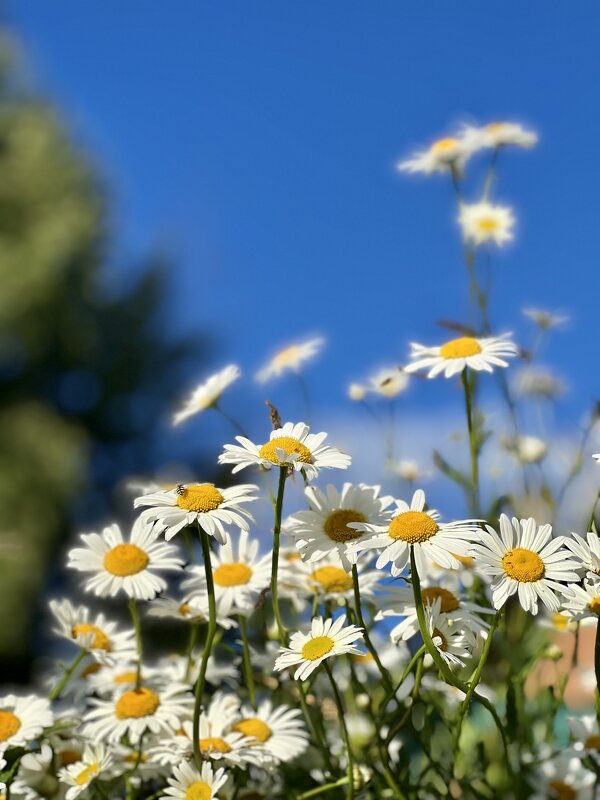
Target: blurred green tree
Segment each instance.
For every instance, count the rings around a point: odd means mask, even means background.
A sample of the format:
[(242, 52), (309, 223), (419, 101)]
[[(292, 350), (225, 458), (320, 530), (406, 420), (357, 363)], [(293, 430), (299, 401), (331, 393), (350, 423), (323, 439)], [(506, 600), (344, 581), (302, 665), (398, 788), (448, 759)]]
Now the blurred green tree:
[(56, 112), (25, 85), (19, 47), (7, 33), (0, 33), (0, 473), (0, 670), (3, 680), (26, 679), (35, 628), (36, 599), (44, 581), (53, 573), (52, 554), (56, 553), (74, 507), (87, 523), (105, 510), (99, 501), (127, 471), (152, 468), (152, 430), (168, 403), (166, 386), (177, 385), (183, 357), (199, 347), (168, 342), (158, 316), (164, 297), (164, 265), (155, 260), (118, 273), (134, 275), (125, 290), (115, 289), (106, 266), (111, 256), (111, 233), (107, 218), (107, 194), (90, 159), (76, 148)]

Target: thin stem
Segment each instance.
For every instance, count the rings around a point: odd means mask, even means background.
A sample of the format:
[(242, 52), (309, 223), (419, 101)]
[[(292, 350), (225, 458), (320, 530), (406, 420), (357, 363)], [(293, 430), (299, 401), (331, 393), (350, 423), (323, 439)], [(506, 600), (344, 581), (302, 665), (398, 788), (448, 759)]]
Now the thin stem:
[(134, 626), (136, 639), (137, 660), (136, 675), (136, 688), (139, 688), (141, 684), (141, 673), (142, 651), (142, 643), (141, 630), (138, 611), (137, 608), (137, 602), (135, 598), (131, 597), (128, 604)]
[(243, 665), (251, 706), (255, 711), (257, 708), (255, 686), (254, 682), (249, 643), (246, 618), (242, 613), (238, 617), (239, 626), (242, 638), (243, 654)]
[(471, 467), (472, 498), (473, 510), (476, 515), (479, 515), (479, 481), (478, 458), (478, 447), (473, 422), (472, 389), (466, 367), (461, 374), (462, 383), (464, 388), (465, 396), (465, 404), (467, 421)]
[(326, 659), (323, 663), (331, 684), (334, 697), (338, 712), (339, 721), (346, 747), (347, 753), (347, 762), (348, 788), (346, 796), (348, 800), (353, 800), (354, 796), (354, 781), (353, 777), (354, 767), (353, 759), (349, 736), (345, 720), (345, 711), (343, 705), (342, 699), (332, 673), (331, 667)]
[(222, 409), (222, 408), (216, 401), (213, 405), (213, 408), (223, 416), (232, 426), (242, 436), (246, 437), (246, 433), (244, 429), (240, 423), (230, 414)]
[(317, 797), (321, 794), (328, 792), (336, 788), (343, 786), (348, 783), (348, 777), (344, 776), (337, 781), (320, 786), (318, 786), (297, 796), (295, 800), (309, 800), (309, 798)]
[(388, 693), (382, 702), (380, 707), (383, 713), (390, 699), (397, 694), (398, 691), (410, 674), (419, 660), (426, 652), (426, 648), (424, 644), (413, 656), (405, 669), (403, 674), (399, 682), (393, 690), (392, 694)]
[(204, 562), (209, 606), (209, 618), (207, 634), (202, 655), (200, 669), (195, 689), (195, 700), (193, 720), (193, 743), (194, 759), (197, 769), (201, 771), (203, 762), (200, 750), (199, 733), (200, 714), (205, 683), (207, 666), (212, 651), (216, 630), (216, 606), (214, 585), (211, 561), (211, 553), (209, 540), (206, 532), (200, 527), (200, 537)]
[(355, 608), (360, 627), (363, 629), (363, 634), (365, 643), (375, 662), (382, 676), (386, 691), (389, 694), (394, 695), (394, 690), (392, 680), (389, 671), (383, 666), (376, 649), (372, 643), (363, 615), (362, 610), (357, 565), (352, 565), (352, 574), (353, 580)]
[(309, 425), (312, 413), (312, 406), (308, 389), (306, 382), (300, 372), (296, 372), (296, 376), (298, 381), (304, 404), (305, 408), (306, 421)]
[(193, 666), (193, 652), (197, 642), (200, 627), (198, 623), (191, 623), (187, 652), (187, 662), (185, 676), (185, 681), (189, 681)]
[(271, 582), (271, 590), (273, 610), (276, 621), (280, 641), (282, 645), (285, 645), (286, 637), (286, 632), (281, 617), (278, 599), (278, 589), (277, 585), (281, 527), (284, 491), (287, 474), (287, 466), (281, 466), (279, 469), (279, 478), (278, 489), (275, 507), (274, 536), (272, 559)]
[(71, 678), (77, 668), (88, 652), (83, 647), (77, 655), (69, 667), (65, 670), (63, 675), (57, 683), (49, 695), (49, 699), (53, 701), (57, 700)]

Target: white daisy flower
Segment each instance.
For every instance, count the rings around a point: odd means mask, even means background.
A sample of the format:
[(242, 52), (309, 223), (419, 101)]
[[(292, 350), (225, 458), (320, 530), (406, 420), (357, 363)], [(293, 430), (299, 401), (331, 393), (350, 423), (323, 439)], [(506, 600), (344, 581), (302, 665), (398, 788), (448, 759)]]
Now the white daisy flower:
[(549, 446), (547, 442), (537, 437), (529, 435), (516, 435), (518, 436), (505, 437), (501, 439), (501, 445), (521, 463), (528, 464), (539, 463), (545, 458), (548, 452)]
[(587, 541), (583, 537), (576, 533), (572, 532), (570, 536), (564, 536), (564, 544), (573, 554), (578, 562), (577, 569), (584, 569), (593, 574), (600, 576), (600, 538), (596, 532), (591, 531), (586, 534)]
[(597, 622), (600, 615), (600, 577), (594, 573), (589, 573), (590, 577), (584, 581), (582, 585), (578, 583), (568, 584), (562, 591), (563, 597), (562, 602), (562, 606), (567, 615), (571, 620), (576, 621), (587, 619), (595, 619)]
[[(212, 555), (212, 570), (217, 606), (221, 615), (235, 613), (247, 615), (252, 612), (261, 592), (269, 586), (271, 574), (271, 555), (258, 558), (259, 540), (250, 540), (248, 531), (241, 531), (236, 547), (231, 536), (226, 535), (225, 542), (219, 550)], [(182, 582), (182, 587), (190, 592), (193, 597), (199, 596), (202, 602), (207, 602), (206, 598), (208, 593), (204, 566), (193, 566), (186, 571), (192, 576)]]
[(578, 581), (577, 562), (569, 559), (569, 552), (563, 547), (564, 537), (552, 538), (552, 526), (548, 524), (538, 526), (534, 518), (510, 520), (504, 513), (500, 518), (500, 538), (493, 528), (486, 526), (486, 531), (481, 530), (477, 543), (472, 544), (472, 553), (480, 563), (480, 570), (493, 579), (491, 583), (493, 602), (496, 609), (501, 608), (510, 596), (517, 593), (519, 602), (525, 610), (537, 615), (539, 598), (550, 612), (558, 611), (561, 603), (553, 590), (564, 592), (564, 583)]
[(225, 526), (233, 525), (248, 531), (250, 521), (254, 521), (250, 513), (242, 505), (257, 500), (258, 487), (250, 484), (236, 486), (225, 489), (217, 489), (213, 484), (179, 484), (172, 490), (154, 493), (136, 498), (134, 502), (134, 507), (149, 506), (141, 515), (143, 519), (156, 522), (157, 528), (165, 534), (167, 542), (184, 528), (195, 523), (222, 544), (225, 540)]
[[(346, 602), (353, 602), (354, 592), (354, 584), (352, 575), (343, 566), (339, 557), (334, 553), (318, 561), (305, 562), (298, 560), (289, 563), (286, 579), (287, 584), (294, 587), (297, 593), (307, 598), (317, 597), (320, 602), (333, 602), (343, 606)], [(373, 599), (380, 586), (381, 572), (374, 570), (368, 570), (359, 564), (358, 571), (361, 596), (365, 599)]]
[(60, 601), (52, 600), (49, 604), (50, 609), (58, 623), (58, 627), (54, 628), (54, 632), (88, 651), (96, 661), (105, 664), (111, 664), (117, 660), (135, 656), (136, 648), (134, 631), (118, 631), (117, 623), (108, 621), (102, 613), (91, 616), (91, 611), (85, 606), (74, 607), (67, 598)]
[(327, 435), (325, 432), (311, 435), (309, 426), (303, 423), (285, 423), (283, 427), (271, 432), (269, 442), (259, 446), (242, 436), (235, 437), (240, 445), (225, 445), (224, 451), (219, 457), (219, 463), (235, 465), (232, 471), (236, 472), (248, 466), (257, 465), (267, 469), (284, 466), (292, 470), (303, 471), (309, 480), (316, 478), (321, 468), (338, 468), (345, 469), (350, 466), (351, 458), (337, 449), (323, 443)]
[(249, 738), (252, 748), (258, 751), (265, 760), (274, 764), (291, 761), (307, 749), (308, 745), (308, 736), (299, 710), (283, 705), (273, 708), (272, 702), (268, 699), (261, 702), (256, 711), (249, 707), (242, 707), (241, 712), (241, 718), (234, 726), (234, 730)]
[(84, 725), (83, 734), (90, 739), (117, 742), (126, 734), (132, 742), (139, 742), (141, 735), (148, 731), (155, 733), (168, 733), (181, 726), (181, 721), (191, 715), (193, 708), (193, 700), (186, 687), (175, 684), (163, 689), (152, 689), (143, 685), (138, 688), (130, 689), (108, 700), (100, 699), (92, 699), (93, 708), (84, 715)]
[(582, 759), (588, 756), (598, 763), (600, 760), (600, 731), (597, 718), (595, 714), (591, 714), (578, 717), (568, 717), (567, 720), (571, 734), (575, 741), (573, 748)]
[(378, 570), (391, 563), (391, 572), (394, 577), (400, 576), (410, 560), (410, 547), (413, 547), (419, 575), (425, 575), (431, 562), (449, 569), (457, 569), (461, 566), (457, 556), (469, 556), (469, 542), (478, 535), (480, 528), (477, 520), (466, 520), (442, 523), (438, 512), (432, 509), (424, 510), (426, 505), (425, 494), (420, 488), (413, 495), (410, 505), (401, 500), (396, 500), (396, 508), (390, 521), (383, 525), (372, 525), (368, 523), (353, 522), (349, 525), (367, 533), (357, 545), (361, 552), (374, 549), (381, 551), (376, 563)]
[[(199, 673), (202, 650), (193, 650), (190, 668), (188, 675), (188, 659), (175, 654), (161, 658), (150, 672), (150, 678), (154, 679), (167, 686), (172, 682), (182, 683), (192, 688), (195, 684)], [(205, 679), (207, 683), (214, 687), (221, 687), (223, 684), (235, 689), (239, 688), (240, 668), (241, 659), (228, 652), (225, 656), (225, 660), (218, 658), (213, 650), (208, 660)]]
[(465, 663), (471, 656), (473, 647), (475, 643), (475, 637), (467, 630), (461, 629), (460, 625), (452, 625), (447, 615), (441, 613), (441, 598), (437, 597), (433, 604), (425, 608), (426, 619), (430, 635), (434, 645), (445, 662), (450, 666), (464, 667)]
[(329, 556), (338, 556), (345, 570), (350, 571), (351, 567), (357, 560), (356, 544), (364, 534), (353, 526), (354, 523), (364, 523), (376, 526), (385, 526), (391, 518), (391, 512), (388, 508), (393, 502), (392, 496), (379, 496), (380, 487), (345, 483), (340, 493), (333, 485), (328, 485), (324, 491), (312, 486), (305, 489), (305, 495), (311, 509), (296, 512), (286, 522), (284, 531), (294, 537), (295, 543), (303, 559), (308, 562), (318, 561)]
[(314, 338), (303, 343), (290, 345), (276, 353), (266, 366), (256, 374), (256, 380), (261, 383), (265, 383), (273, 377), (277, 377), (288, 370), (298, 372), (303, 364), (314, 357), (322, 348), (324, 344), (324, 339), (320, 338)]
[(393, 367), (380, 370), (368, 380), (368, 390), (372, 393), (391, 399), (403, 392), (408, 386), (410, 379), (408, 374), (400, 367)]
[(451, 340), (440, 346), (430, 347), (424, 346), (417, 343), (411, 343), (411, 363), (406, 366), (406, 372), (415, 372), (422, 369), (428, 370), (427, 378), (433, 378), (442, 373), (449, 378), (461, 372), (467, 367), (479, 371), (493, 372), (493, 367), (507, 367), (508, 365), (504, 358), (518, 355), (519, 351), (518, 347), (504, 335), (500, 337), (478, 338), (466, 336)]
[(462, 130), (461, 135), (466, 141), (471, 142), (474, 148), (497, 148), (511, 145), (530, 149), (538, 142), (538, 135), (534, 132), (526, 129), (518, 123), (506, 122), (493, 122), (481, 127), (465, 126)]
[(114, 596), (120, 591), (139, 600), (149, 600), (167, 587), (166, 581), (157, 575), (156, 571), (169, 570), (179, 570), (183, 563), (175, 548), (157, 540), (158, 533), (150, 523), (139, 517), (134, 523), (129, 542), (124, 542), (119, 526), (114, 524), (104, 529), (101, 535), (93, 533), (80, 535), (86, 547), (72, 549), (68, 555), (69, 560), (67, 566), (79, 571), (96, 573), (85, 583), (85, 591), (93, 591), (98, 597)]
[(211, 376), (194, 390), (181, 409), (172, 416), (172, 424), (177, 425), (192, 416), (216, 405), (223, 392), (241, 376), (240, 368), (235, 365), (229, 365), (217, 373)]
[(473, 141), (467, 140), (463, 137), (445, 137), (436, 141), (426, 150), (415, 153), (412, 157), (398, 164), (397, 168), (401, 171), (412, 173), (421, 173), (428, 175), (438, 172), (443, 173), (453, 171), (457, 174), (461, 173), (468, 159), (476, 149)]
[(557, 755), (553, 755), (548, 747), (547, 757), (540, 758), (540, 764), (532, 780), (535, 791), (530, 800), (594, 800), (594, 787), (595, 777), (593, 773), (582, 765), (580, 758), (566, 751)]
[(367, 387), (356, 383), (352, 383), (348, 388), (348, 397), (352, 400), (358, 402), (364, 400), (367, 393)]
[(223, 786), (228, 779), (224, 769), (220, 768), (214, 771), (212, 765), (207, 762), (203, 763), (201, 773), (192, 765), (184, 762), (174, 767), (173, 775), (168, 781), (168, 785), (161, 796), (161, 800), (212, 800), (217, 797), (217, 793)]
[(58, 773), (59, 780), (68, 786), (65, 796), (66, 800), (73, 800), (88, 789), (91, 783), (111, 766), (112, 762), (111, 754), (107, 753), (104, 745), (87, 745), (81, 760), (60, 769)]
[(509, 207), (492, 204), (484, 200), (473, 204), (461, 203), (458, 218), (458, 222), (462, 229), (463, 239), (467, 242), (477, 246), (490, 242), (500, 246), (513, 239), (512, 230), (516, 221), (512, 211)]
[(517, 394), (524, 397), (538, 398), (548, 400), (552, 400), (564, 394), (567, 389), (566, 383), (556, 376), (546, 368), (532, 365), (521, 369), (517, 372), (515, 379), (515, 389)]
[[(90, 686), (94, 693), (100, 696), (113, 696), (117, 691), (122, 692), (127, 690), (134, 689), (137, 681), (137, 662), (134, 660), (128, 660), (109, 665), (105, 665), (98, 671), (91, 674), (88, 679)], [(147, 671), (143, 665), (141, 673), (142, 682), (146, 685)]]
[[(167, 619), (177, 619), (192, 624), (206, 623), (209, 618), (208, 595), (196, 595), (180, 601), (165, 597), (155, 598), (147, 611), (147, 615)], [(217, 612), (217, 624), (226, 630), (238, 626), (235, 621)]]
[(549, 330), (569, 321), (569, 317), (553, 313), (545, 310), (529, 308), (527, 309), (523, 309), (523, 314), (528, 317), (542, 330)]
[(0, 757), (8, 747), (24, 746), (31, 740), (36, 738), (42, 733), (43, 729), (52, 725), (54, 720), (48, 699), (30, 695), (23, 697), (10, 694), (0, 698)]
[(342, 615), (335, 620), (329, 618), (324, 621), (320, 616), (312, 619), (310, 633), (294, 632), (290, 638), (290, 648), (280, 648), (280, 654), (275, 663), (275, 670), (280, 671), (296, 665), (300, 665), (294, 675), (294, 680), (306, 680), (313, 671), (318, 668), (324, 660), (345, 653), (361, 653), (353, 644), (358, 640), (363, 638), (362, 629), (353, 625), (345, 625), (346, 615)]

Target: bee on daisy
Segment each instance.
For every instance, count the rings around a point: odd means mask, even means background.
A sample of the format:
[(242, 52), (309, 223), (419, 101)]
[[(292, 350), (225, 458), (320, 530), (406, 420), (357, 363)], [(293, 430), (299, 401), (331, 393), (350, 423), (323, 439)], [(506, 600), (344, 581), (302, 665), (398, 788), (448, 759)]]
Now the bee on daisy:
[(324, 339), (320, 338), (313, 338), (305, 342), (289, 345), (277, 352), (271, 359), (256, 375), (256, 380), (260, 383), (265, 383), (273, 378), (278, 377), (285, 372), (290, 371), (298, 373), (304, 364), (315, 357), (322, 350), (324, 343)]
[(440, 374), (448, 379), (468, 368), (478, 371), (493, 372), (495, 367), (508, 367), (507, 357), (513, 357), (519, 355), (519, 348), (509, 339), (508, 335), (497, 337), (491, 337), (481, 338), (469, 336), (465, 336), (448, 341), (441, 345), (430, 347), (415, 343), (411, 343), (411, 361), (404, 369), (410, 373), (422, 370), (427, 371), (427, 378), (433, 378)]
[(346, 615), (341, 615), (335, 621), (330, 618), (324, 620), (320, 617), (313, 618), (311, 622), (311, 628), (309, 633), (296, 632), (291, 635), (289, 647), (281, 648), (280, 653), (275, 663), (275, 671), (286, 670), (297, 665), (294, 675), (295, 680), (306, 680), (320, 665), (324, 660), (343, 654), (360, 654), (361, 652), (354, 644), (363, 637), (362, 629), (352, 624), (346, 625)]
[(54, 629), (54, 633), (73, 642), (90, 653), (94, 659), (104, 664), (111, 664), (120, 659), (134, 658), (135, 652), (135, 635), (133, 631), (119, 631), (117, 623), (110, 621), (101, 613), (92, 616), (92, 612), (85, 606), (74, 607), (67, 598), (61, 601), (51, 600), (49, 606), (51, 611), (57, 621), (58, 627)]
[(190, 417), (216, 406), (223, 392), (241, 376), (241, 370), (235, 365), (230, 365), (211, 376), (194, 390), (181, 409), (174, 413), (172, 420), (172, 425), (179, 425)]

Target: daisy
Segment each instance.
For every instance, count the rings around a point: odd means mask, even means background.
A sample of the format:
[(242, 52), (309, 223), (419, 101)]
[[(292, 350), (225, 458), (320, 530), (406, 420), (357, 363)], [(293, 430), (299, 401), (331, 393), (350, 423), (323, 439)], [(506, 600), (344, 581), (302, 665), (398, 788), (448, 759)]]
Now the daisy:
[(172, 424), (177, 425), (192, 416), (216, 405), (223, 392), (241, 376), (240, 368), (235, 365), (229, 365), (219, 372), (211, 376), (194, 390), (181, 409), (172, 416)]
[(93, 617), (89, 609), (84, 606), (75, 607), (66, 599), (61, 601), (52, 600), (49, 604), (50, 609), (58, 623), (58, 627), (54, 629), (55, 633), (77, 644), (88, 651), (96, 661), (106, 664), (110, 664), (117, 660), (135, 656), (136, 648), (134, 631), (118, 631), (117, 623), (108, 621), (101, 612)]
[(299, 372), (301, 366), (307, 361), (311, 359), (322, 349), (325, 341), (321, 338), (314, 338), (303, 343), (290, 345), (281, 350), (271, 359), (267, 365), (256, 374), (256, 380), (261, 383), (265, 383), (272, 378), (280, 376), (284, 372), (290, 370), (295, 372)]
[[(147, 615), (165, 619), (177, 619), (192, 624), (206, 623), (209, 619), (208, 596), (195, 595), (180, 601), (170, 598), (163, 597), (154, 599), (147, 611)], [(227, 630), (237, 626), (237, 622), (217, 613), (217, 624)]]
[(396, 501), (396, 508), (390, 521), (382, 525), (354, 522), (349, 525), (371, 535), (363, 537), (357, 546), (362, 551), (376, 549), (381, 551), (375, 566), (379, 569), (391, 563), (391, 575), (396, 577), (402, 574), (410, 558), (410, 548), (413, 547), (419, 575), (426, 575), (429, 563), (433, 562), (449, 569), (457, 569), (461, 566), (457, 556), (469, 556), (469, 541), (479, 534), (478, 520), (466, 520), (442, 523), (438, 512), (431, 509), (425, 510), (426, 502), (424, 492), (419, 489), (413, 495), (410, 505), (400, 500)]
[(547, 442), (537, 437), (529, 435), (518, 435), (501, 439), (501, 445), (519, 461), (525, 464), (539, 463), (546, 457), (549, 447)]
[(493, 122), (481, 127), (465, 126), (461, 133), (462, 137), (475, 148), (497, 148), (511, 145), (530, 149), (538, 142), (538, 136), (535, 132), (527, 130), (518, 123), (506, 122)]
[(364, 523), (376, 526), (385, 526), (391, 518), (391, 512), (388, 508), (393, 502), (392, 496), (379, 496), (380, 487), (345, 483), (340, 493), (333, 485), (328, 485), (324, 491), (314, 487), (307, 487), (304, 493), (311, 509), (297, 512), (286, 521), (285, 531), (294, 537), (295, 543), (304, 561), (314, 562), (330, 556), (338, 556), (343, 568), (349, 572), (357, 560), (356, 543), (364, 534), (354, 527), (354, 523)]
[[(221, 548), (212, 555), (212, 569), (216, 601), (221, 615), (234, 613), (249, 614), (254, 608), (261, 592), (269, 586), (271, 574), (271, 555), (258, 558), (259, 540), (250, 540), (248, 531), (241, 531), (236, 546), (228, 534)], [(202, 603), (207, 602), (208, 591), (204, 566), (193, 566), (188, 571), (191, 577), (182, 582), (182, 588), (189, 590), (193, 598), (199, 596)]]
[(586, 534), (587, 541), (581, 536), (576, 533), (564, 537), (564, 544), (573, 554), (578, 562), (577, 569), (584, 569), (595, 575), (600, 575), (600, 538), (596, 532), (591, 531)]
[[(295, 587), (296, 592), (308, 598), (316, 598), (321, 602), (333, 602), (343, 606), (346, 602), (353, 602), (354, 594), (354, 584), (352, 575), (345, 569), (337, 555), (333, 554), (321, 560), (309, 562), (293, 561), (288, 566), (287, 584)], [(366, 599), (373, 599), (376, 593), (380, 588), (380, 573), (375, 570), (368, 570), (359, 565), (358, 572), (361, 596)]]
[(363, 401), (368, 391), (366, 387), (360, 384), (352, 383), (348, 388), (348, 397), (352, 400), (358, 402)]
[(595, 794), (593, 786), (595, 779), (594, 773), (585, 768), (581, 762), (580, 758), (566, 751), (555, 756), (551, 754), (548, 747), (548, 752), (544, 751), (544, 756), (539, 759), (539, 767), (532, 779), (535, 790), (530, 800), (593, 800)]
[(237, 436), (236, 440), (242, 445), (225, 445), (224, 451), (219, 457), (219, 463), (234, 464), (233, 473), (253, 464), (268, 469), (275, 467), (287, 466), (291, 470), (303, 471), (309, 480), (316, 478), (321, 468), (349, 468), (352, 458), (337, 449), (323, 443), (327, 435), (325, 432), (311, 435), (309, 426), (303, 423), (285, 423), (283, 427), (271, 432), (269, 442), (259, 446), (242, 436)]
[(375, 394), (391, 399), (397, 396), (407, 388), (409, 381), (409, 375), (400, 367), (393, 367), (380, 370), (368, 380), (368, 390)]
[(595, 714), (591, 714), (580, 717), (568, 717), (567, 720), (572, 737), (575, 739), (574, 749), (581, 759), (590, 756), (594, 761), (599, 762), (600, 758), (600, 731), (597, 718)]
[(569, 317), (556, 314), (545, 310), (528, 308), (529, 309), (523, 309), (523, 314), (531, 319), (541, 330), (549, 330), (569, 321)]
[(567, 585), (562, 591), (563, 597), (562, 605), (565, 613), (572, 621), (578, 621), (589, 618), (598, 620), (600, 616), (600, 577), (593, 573), (587, 573), (591, 576), (581, 584), (577, 583)]
[(543, 367), (529, 366), (519, 370), (516, 376), (515, 383), (516, 392), (523, 397), (528, 397), (552, 400), (564, 394), (567, 389), (566, 383)]
[(324, 660), (341, 654), (362, 652), (354, 646), (354, 642), (363, 637), (362, 629), (352, 625), (345, 626), (346, 616), (342, 615), (334, 621), (330, 618), (323, 620), (320, 616), (312, 619), (310, 633), (295, 632), (290, 638), (290, 648), (280, 648), (280, 654), (275, 663), (275, 670), (280, 671), (296, 665), (300, 665), (294, 675), (294, 680), (306, 680), (309, 676)]
[(479, 371), (493, 372), (493, 367), (507, 367), (508, 363), (503, 358), (518, 355), (519, 351), (518, 347), (504, 335), (500, 337), (478, 338), (466, 336), (451, 340), (440, 346), (428, 347), (415, 343), (411, 343), (411, 363), (406, 366), (406, 371), (410, 373), (423, 369), (428, 371), (427, 378), (433, 378), (442, 372), (447, 379), (461, 372), (467, 367)]
[(459, 225), (461, 226), (464, 240), (476, 246), (491, 242), (501, 247), (505, 242), (512, 240), (513, 236), (512, 229), (515, 223), (515, 219), (512, 211), (509, 207), (494, 205), (484, 200), (473, 204), (461, 203), (458, 219)]
[(95, 574), (85, 583), (85, 591), (93, 591), (98, 597), (115, 596), (119, 591), (123, 591), (130, 597), (142, 600), (149, 600), (167, 587), (166, 581), (157, 575), (155, 571), (170, 570), (179, 570), (183, 563), (175, 548), (157, 540), (158, 532), (145, 520), (139, 517), (133, 526), (129, 542), (124, 542), (119, 526), (114, 524), (104, 529), (101, 535), (95, 534), (83, 534), (81, 538), (86, 547), (71, 550), (68, 555), (69, 560), (67, 566), (82, 572), (91, 572)]
[[(140, 754), (138, 746), (134, 747), (123, 744), (111, 743), (111, 751), (113, 763), (110, 773), (110, 778), (118, 778), (129, 772), (131, 786), (139, 787), (142, 782), (160, 779), (164, 782), (171, 771), (171, 765), (159, 765), (152, 761), (147, 752), (158, 743), (159, 737), (146, 735), (143, 742), (144, 748)], [(135, 773), (131, 772), (135, 767)]]
[(301, 714), (300, 710), (281, 705), (275, 708), (270, 700), (264, 700), (258, 707), (256, 711), (249, 707), (241, 708), (241, 718), (234, 726), (234, 730), (241, 733), (250, 740), (252, 748), (258, 750), (266, 760), (275, 764), (283, 762), (289, 762), (306, 750), (308, 746), (308, 736), (303, 723), (300, 719)]
[(486, 526), (486, 531), (480, 531), (479, 540), (472, 545), (472, 553), (480, 563), (481, 571), (493, 579), (491, 584), (493, 603), (496, 609), (501, 608), (510, 596), (517, 593), (519, 601), (524, 610), (537, 615), (539, 598), (551, 613), (559, 610), (560, 602), (552, 590), (564, 592), (566, 582), (576, 582), (579, 578), (575, 571), (579, 565), (569, 558), (569, 552), (563, 547), (564, 537), (552, 538), (552, 526), (548, 524), (538, 526), (533, 518), (519, 520), (502, 514), (500, 518), (500, 538), (493, 528)]
[(174, 767), (173, 776), (169, 778), (167, 787), (161, 796), (161, 800), (212, 800), (216, 797), (216, 793), (221, 789), (227, 780), (227, 776), (223, 768), (213, 771), (212, 765), (207, 762), (203, 763), (201, 773), (192, 765), (184, 762)]
[[(117, 691), (122, 692), (129, 690), (134, 689), (137, 681), (137, 663), (134, 659), (126, 661), (118, 662), (114, 664), (104, 666), (99, 671), (92, 674), (88, 677), (89, 684), (95, 694), (105, 697), (114, 695)], [(142, 667), (142, 682), (146, 685), (147, 673), (146, 668)]]
[(52, 725), (54, 720), (49, 700), (32, 695), (21, 697), (10, 694), (0, 698), (0, 757), (8, 747), (24, 746), (31, 740), (36, 738), (42, 733), (43, 729)]
[(160, 690), (143, 685), (138, 688), (130, 689), (108, 700), (92, 699), (94, 707), (84, 715), (84, 735), (92, 740), (105, 739), (111, 742), (117, 742), (126, 734), (132, 742), (139, 742), (141, 736), (147, 731), (154, 733), (167, 733), (180, 727), (181, 721), (191, 714), (193, 707), (193, 700), (183, 685), (173, 684), (168, 687)]
[(438, 652), (446, 663), (450, 666), (464, 667), (466, 659), (470, 658), (475, 640), (474, 636), (457, 625), (451, 625), (447, 615), (441, 613), (441, 598), (437, 597), (433, 604), (425, 609), (427, 625), (432, 641)]
[(254, 485), (241, 485), (224, 489), (218, 489), (212, 484), (189, 483), (181, 484), (170, 490), (154, 493), (136, 498), (133, 507), (150, 506), (140, 515), (144, 520), (155, 521), (159, 530), (164, 532), (167, 542), (186, 527), (195, 523), (222, 544), (225, 540), (225, 526), (234, 525), (245, 530), (249, 529), (249, 521), (254, 521), (251, 515), (242, 505), (257, 500), (255, 493), (259, 488)]
[(415, 153), (412, 157), (398, 164), (397, 168), (401, 171), (412, 173), (422, 173), (426, 175), (430, 175), (436, 172), (450, 172), (461, 173), (467, 160), (476, 149), (474, 141), (467, 141), (464, 137), (445, 137), (436, 141), (426, 150)]
[(93, 746), (86, 746), (82, 759), (59, 770), (58, 777), (61, 782), (69, 786), (65, 796), (67, 800), (73, 800), (88, 789), (91, 783), (111, 766), (112, 762), (111, 755), (107, 752), (102, 744)]

